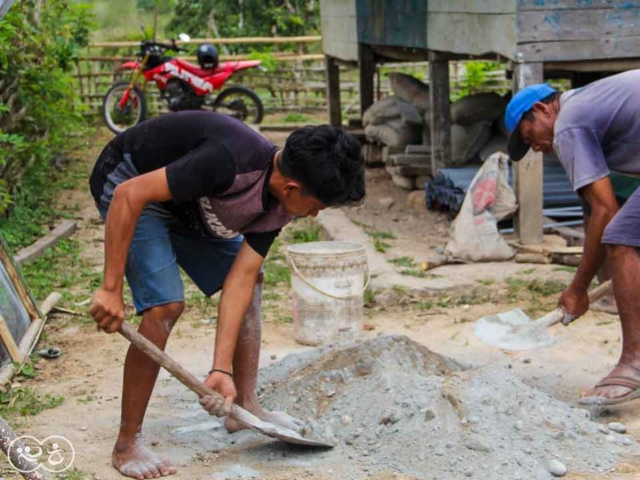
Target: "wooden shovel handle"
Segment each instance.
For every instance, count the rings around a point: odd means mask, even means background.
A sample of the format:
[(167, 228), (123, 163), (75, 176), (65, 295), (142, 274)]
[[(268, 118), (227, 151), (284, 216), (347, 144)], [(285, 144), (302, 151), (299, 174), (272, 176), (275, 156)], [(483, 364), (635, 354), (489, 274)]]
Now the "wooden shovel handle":
[(147, 355), (191, 390), (200, 396), (205, 396), (209, 395), (222, 398), (220, 394), (208, 387), (180, 365), (150, 341), (139, 333), (127, 322), (123, 322), (118, 331), (137, 348)]
[[(561, 322), (563, 319), (565, 314), (563, 308), (557, 308), (557, 309), (540, 318), (540, 319), (535, 322), (545, 327), (549, 327)], [(588, 293), (589, 299), (589, 303), (592, 304), (606, 295), (611, 291), (612, 284), (610, 279), (592, 290)]]

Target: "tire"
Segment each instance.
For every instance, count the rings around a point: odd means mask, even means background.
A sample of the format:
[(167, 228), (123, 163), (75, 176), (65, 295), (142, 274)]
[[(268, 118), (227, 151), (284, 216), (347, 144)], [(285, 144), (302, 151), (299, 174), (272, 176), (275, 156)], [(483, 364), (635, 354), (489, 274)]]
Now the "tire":
[[(213, 103), (213, 110), (236, 118), (246, 123), (261, 124), (264, 114), (264, 106), (259, 96), (252, 90), (246, 87), (240, 86), (232, 86), (222, 91), (215, 99)], [(253, 106), (251, 113), (247, 108), (247, 103), (251, 103)]]
[[(134, 115), (129, 115), (133, 110), (126, 112), (122, 112), (117, 104), (125, 90), (129, 87), (129, 82), (124, 81), (113, 84), (103, 98), (102, 114), (104, 122), (113, 133), (118, 134), (135, 125), (143, 121), (147, 115), (147, 103), (144, 94), (140, 88), (135, 86), (131, 92), (131, 96), (126, 109), (129, 109), (130, 106), (134, 108), (135, 99), (137, 99), (137, 108)], [(114, 114), (123, 115), (119, 118), (115, 118)], [(123, 123), (119, 120), (128, 120)]]

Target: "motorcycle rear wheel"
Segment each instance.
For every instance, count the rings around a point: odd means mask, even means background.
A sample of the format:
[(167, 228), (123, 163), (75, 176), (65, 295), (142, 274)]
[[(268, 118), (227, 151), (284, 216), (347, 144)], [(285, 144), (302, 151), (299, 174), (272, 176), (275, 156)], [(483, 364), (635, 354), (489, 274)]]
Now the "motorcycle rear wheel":
[(264, 106), (259, 96), (252, 90), (246, 87), (240, 86), (231, 86), (220, 93), (215, 99), (212, 106), (214, 111), (236, 118), (246, 123), (259, 124), (262, 122), (264, 114)]
[(129, 82), (124, 81), (115, 83), (104, 96), (102, 111), (102, 115), (106, 125), (113, 133), (118, 134), (135, 125), (143, 121), (147, 115), (147, 105), (145, 96), (141, 89), (136, 86), (131, 90), (129, 99), (124, 108), (120, 107), (119, 103), (126, 90), (129, 88)]

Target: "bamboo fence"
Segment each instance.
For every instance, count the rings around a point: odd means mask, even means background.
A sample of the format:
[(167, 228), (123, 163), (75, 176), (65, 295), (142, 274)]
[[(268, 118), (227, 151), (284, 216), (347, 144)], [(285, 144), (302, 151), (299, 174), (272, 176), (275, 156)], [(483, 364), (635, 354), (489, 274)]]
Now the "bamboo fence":
[[(255, 90), (263, 100), (267, 114), (282, 112), (309, 112), (326, 110), (326, 85), (324, 64), (321, 52), (321, 36), (307, 36), (303, 37), (271, 37), (213, 38), (192, 39), (188, 45), (211, 43), (218, 46), (232, 45), (254, 45), (259, 52), (261, 46), (268, 46), (269, 54), (235, 54), (221, 55), (221, 62), (266, 57), (270, 63), (275, 63), (276, 67), (266, 72), (256, 69), (245, 70), (233, 76), (226, 85), (240, 84)], [(91, 44), (79, 58), (76, 75), (80, 101), (87, 115), (99, 115), (104, 95), (114, 82), (130, 79), (130, 73), (119, 69), (122, 63), (136, 58), (139, 42), (122, 41), (118, 42), (96, 42)], [(358, 68), (341, 65), (341, 102), (344, 115), (357, 115), (359, 111)], [(378, 67), (376, 94), (381, 97), (391, 93), (385, 72), (395, 70), (414, 75), (424, 80), (428, 77), (428, 62), (388, 63)], [(510, 90), (510, 81), (505, 78), (504, 71), (486, 72), (482, 90), (504, 92)], [(451, 62), (451, 89), (454, 97), (466, 88), (466, 76), (463, 62)], [(167, 112), (156, 85), (148, 85), (147, 98), (151, 115)], [(195, 57), (187, 56), (180, 57), (195, 63)]]

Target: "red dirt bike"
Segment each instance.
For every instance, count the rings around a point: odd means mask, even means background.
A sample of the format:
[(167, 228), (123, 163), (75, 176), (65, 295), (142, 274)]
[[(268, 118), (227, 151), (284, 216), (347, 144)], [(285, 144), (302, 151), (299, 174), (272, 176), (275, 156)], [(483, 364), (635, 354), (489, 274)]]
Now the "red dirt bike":
[[(177, 52), (185, 50), (177, 46), (174, 38), (169, 45), (147, 40), (141, 42), (138, 56), (143, 60), (125, 62), (119, 69), (132, 71), (131, 82), (117, 82), (109, 89), (104, 98), (102, 111), (104, 120), (109, 129), (117, 134), (144, 120), (147, 114), (147, 102), (144, 92), (147, 83), (154, 80), (170, 111), (195, 110), (205, 107), (250, 123), (258, 124), (263, 120), (264, 108), (261, 99), (253, 90), (239, 85), (227, 87), (216, 96), (211, 95), (213, 91), (221, 89), (227, 80), (237, 71), (258, 67), (261, 61), (237, 61), (218, 63), (216, 47), (204, 46), (215, 52), (215, 60), (198, 66), (179, 58), (164, 55), (170, 50)], [(189, 35), (181, 34), (180, 40), (186, 42), (190, 41)]]

